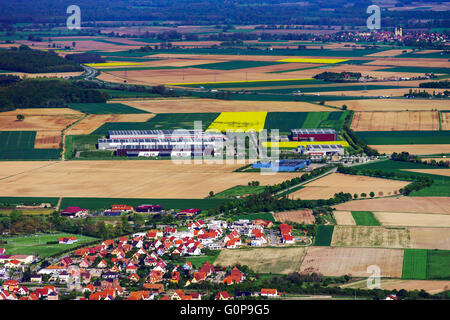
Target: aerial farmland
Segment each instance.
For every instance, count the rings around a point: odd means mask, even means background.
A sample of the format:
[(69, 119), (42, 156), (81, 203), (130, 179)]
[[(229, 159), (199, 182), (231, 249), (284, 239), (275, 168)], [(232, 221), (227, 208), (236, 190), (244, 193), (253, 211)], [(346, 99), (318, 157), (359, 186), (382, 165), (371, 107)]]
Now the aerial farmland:
[[(81, 28), (67, 29), (65, 11), (53, 19), (42, 10), (51, 0), (46, 0), (34, 9), (49, 23), (18, 21), (0, 27), (0, 285), (0, 300), (121, 300), (148, 300), (331, 299), (442, 300), (450, 298), (450, 60), (448, 44), (448, 5), (395, 2), (382, 12), (392, 19), (381, 29), (366, 29), (364, 16), (354, 16), (342, 0), (332, 0), (353, 23), (347, 28), (338, 26), (343, 22), (332, 15), (335, 7), (322, 9), (317, 15), (334, 23), (324, 27), (311, 20), (284, 26), (290, 15), (279, 8), (287, 6), (298, 15), (317, 13), (308, 3), (266, 4), (274, 13), (260, 16), (261, 22), (235, 20), (237, 5), (229, 4), (232, 22), (225, 24), (213, 17), (223, 15), (222, 8), (199, 10), (213, 20), (206, 25), (189, 3), (182, 15), (193, 14), (190, 21), (180, 21), (179, 8), (164, 1), (151, 19), (144, 10), (145, 0), (124, 9), (120, 3), (114, 10), (84, 10)], [(430, 23), (414, 25), (402, 17), (401, 10), (411, 10), (427, 17)], [(368, 287), (374, 266), (380, 270), (378, 288)], [(257, 3), (239, 8), (247, 13), (253, 5), (264, 12)], [(72, 274), (75, 267), (82, 270), (80, 274)], [(150, 21), (135, 21), (138, 16)]]

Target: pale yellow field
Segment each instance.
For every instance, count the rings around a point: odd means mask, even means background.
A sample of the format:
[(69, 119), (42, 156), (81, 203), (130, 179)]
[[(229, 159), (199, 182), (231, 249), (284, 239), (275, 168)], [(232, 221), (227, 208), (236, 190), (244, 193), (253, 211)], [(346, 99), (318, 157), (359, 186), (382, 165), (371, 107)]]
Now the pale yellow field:
[(371, 212), (379, 211), (381, 212), (416, 213), (450, 214), (450, 197), (405, 197), (401, 196), (396, 198), (370, 199), (351, 201), (333, 206), (338, 210), (355, 211), (373, 211)]
[[(399, 290), (403, 289), (409, 291), (419, 290), (423, 290), (431, 294), (436, 294), (445, 291), (449, 290), (450, 286), (450, 281), (432, 280), (413, 280), (391, 279), (381, 279), (381, 286), (380, 284), (382, 290)], [(367, 280), (365, 279), (363, 280), (357, 281), (342, 285), (339, 287), (344, 288), (367, 289)]]
[(368, 99), (366, 100), (354, 100), (332, 101), (327, 102), (328, 106), (329, 105), (340, 107), (345, 104), (349, 110), (360, 111), (391, 111), (414, 110), (450, 110), (450, 100), (409, 99)]
[[(45, 166), (53, 165), (55, 162), (30, 161), (18, 161), (13, 163), (14, 164), (9, 166), (5, 165), (0, 166), (0, 179), (1, 179), (30, 171), (37, 170), (40, 168), (47, 167)], [(2, 192), (3, 194), (3, 190), (2, 188)]]
[(396, 151), (397, 153), (405, 151), (415, 155), (426, 155), (431, 154), (450, 153), (450, 144), (430, 144), (422, 145), (416, 144), (418, 145), (370, 145), (370, 147), (377, 150), (381, 153), (391, 154)]
[(402, 273), (403, 259), (403, 249), (367, 248), (354, 248), (332, 247), (309, 247), (300, 268), (300, 273), (307, 273), (309, 274), (314, 272), (323, 274), (325, 276), (338, 276), (349, 275), (353, 277), (368, 277), (373, 274), (367, 272), (367, 268), (372, 265), (376, 265), (380, 267), (381, 271), (381, 277), (389, 277), (400, 278)]
[(291, 194), (294, 199), (302, 199), (306, 200), (313, 199), (327, 199), (333, 197), (335, 193), (343, 192), (352, 194), (357, 193), (359, 194), (364, 193), (368, 194), (373, 191), (377, 197), (381, 191), (384, 195), (393, 194), (401, 188), (409, 184), (409, 182), (389, 180), (385, 179), (362, 176), (348, 175), (337, 173), (333, 173), (305, 185), (305, 187)]
[(110, 122), (144, 122), (151, 118), (155, 116), (154, 114), (109, 114), (105, 115), (101, 114), (97, 114), (95, 115), (90, 115), (85, 118), (71, 127), (66, 132), (66, 134), (71, 135), (81, 135), (90, 134), (98, 128), (105, 123)]
[(292, 102), (270, 101), (248, 101), (201, 99), (165, 99), (163, 100), (119, 100), (115, 101), (143, 110), (154, 113), (193, 113), (216, 112), (249, 112), (253, 111), (282, 112), (291, 112), (296, 111), (300, 112), (319, 111), (330, 111), (330, 108), (305, 102)]
[(417, 213), (386, 212), (372, 212), (380, 223), (385, 226), (400, 226), (423, 227), (450, 227), (450, 215), (446, 214)]
[(334, 211), (333, 214), (337, 224), (340, 225), (356, 225), (356, 223), (350, 211)]
[(331, 246), (346, 247), (370, 247), (393, 248), (410, 248), (410, 234), (408, 228), (389, 228), (377, 226), (335, 226), (331, 242)]
[[(391, 57), (396, 56), (402, 54), (404, 50), (403, 49), (391, 49), (393, 50), (389, 50), (373, 53), (365, 56), (370, 57)], [(406, 49), (408, 50), (405, 50), (408, 53), (412, 51), (411, 49)]]
[(353, 118), (351, 125), (351, 129), (355, 131), (396, 131), (419, 130), (439, 130), (439, 115), (437, 111), (400, 111), (396, 112), (388, 111), (386, 112), (355, 112)]
[(441, 228), (410, 228), (410, 234), (411, 238), (410, 243), (412, 248), (423, 249), (431, 249), (450, 250), (450, 228)]
[[(118, 161), (84, 161), (38, 162), (42, 165), (52, 163), (52, 165), (38, 170), (23, 173), (0, 181), (0, 190), (2, 190), (2, 196), (15, 196), (86, 197), (105, 197), (144, 198), (205, 198), (211, 190), (217, 193), (237, 185), (247, 185), (249, 181), (258, 181), (263, 185), (272, 185), (297, 176), (301, 177), (302, 173), (277, 173), (269, 175), (262, 175), (258, 173), (251, 173), (231, 172), (244, 164), (185, 164), (175, 163), (170, 160), (157, 160), (151, 161), (128, 160)], [(0, 172), (4, 172), (13, 165), (18, 171), (23, 162), (0, 162)]]
[(303, 247), (298, 247), (296, 248), (267, 248), (245, 249), (241, 250), (233, 249), (226, 249), (221, 251), (214, 263), (214, 265), (223, 266), (231, 266), (237, 264), (246, 265), (256, 272), (266, 273), (287, 274), (298, 271), (301, 263), (307, 249)]

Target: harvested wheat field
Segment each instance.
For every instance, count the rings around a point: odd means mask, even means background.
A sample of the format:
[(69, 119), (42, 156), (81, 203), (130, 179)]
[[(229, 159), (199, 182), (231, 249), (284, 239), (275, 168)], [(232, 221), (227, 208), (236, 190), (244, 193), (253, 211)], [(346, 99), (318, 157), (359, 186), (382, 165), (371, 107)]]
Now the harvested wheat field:
[(102, 115), (90, 115), (85, 118), (67, 130), (66, 134), (71, 135), (81, 135), (90, 134), (105, 123), (110, 122), (144, 122), (155, 116), (154, 114), (104, 114), (106, 115), (100, 114)]
[[(141, 198), (205, 198), (211, 190), (217, 193), (238, 185), (247, 185), (249, 181), (258, 181), (263, 185), (273, 185), (303, 174), (301, 173), (278, 173), (267, 175), (255, 173), (231, 172), (244, 164), (184, 164), (180, 161), (162, 160), (149, 160), (145, 161), (133, 160), (115, 161), (71, 161), (57, 162), (53, 165), (39, 170), (28, 172), (0, 181), (0, 188), (3, 196), (23, 196), (76, 197)], [(12, 166), (20, 166), (22, 162), (0, 162), (0, 171)], [(42, 185), (47, 186), (43, 190)]]
[(431, 249), (450, 250), (450, 228), (410, 228), (410, 234), (411, 238), (410, 242), (411, 248), (424, 249)]
[(37, 149), (60, 148), (61, 140), (61, 131), (37, 131), (35, 139), (35, 142), (34, 147)]
[(347, 274), (353, 277), (369, 277), (372, 273), (367, 273), (367, 268), (372, 265), (377, 265), (381, 270), (381, 277), (389, 277), (400, 278), (402, 274), (403, 258), (403, 249), (367, 248), (354, 248), (332, 247), (309, 247), (300, 268), (300, 273), (320, 273), (326, 276), (342, 276)]
[(352, 120), (351, 127), (354, 131), (396, 131), (419, 130), (439, 130), (439, 115), (437, 111), (398, 111), (396, 112), (389, 111), (385, 112), (355, 112)]
[(348, 247), (370, 247), (393, 248), (410, 248), (410, 236), (408, 228), (390, 228), (375, 226), (335, 226), (331, 242), (331, 246)]
[[(6, 166), (8, 165), (0, 166), (0, 179), (4, 179), (4, 178), (12, 176), (26, 172), (34, 170), (37, 170), (44, 167), (55, 164), (57, 162), (51, 162), (45, 161), (47, 162), (37, 161), (16, 161), (18, 162), (14, 162), (14, 165)], [(3, 193), (3, 188), (2, 191)]]
[(356, 225), (356, 223), (350, 211), (334, 211), (333, 214), (336, 221), (337, 225)]
[(276, 221), (284, 223), (287, 222), (297, 223), (299, 224), (303, 223), (308, 224), (314, 224), (315, 220), (313, 213), (311, 209), (306, 209), (302, 210), (293, 211), (279, 212), (273, 214), (273, 215)]
[[(431, 294), (436, 294), (450, 289), (450, 281), (432, 280), (413, 280), (391, 279), (381, 279), (381, 283), (380, 285), (382, 290), (399, 290), (403, 289), (409, 291), (419, 290), (423, 290)], [(358, 281), (352, 282), (339, 286), (342, 288), (367, 289), (367, 280), (366, 279)]]
[[(387, 50), (366, 55), (366, 57), (391, 57), (399, 55), (403, 53), (403, 51), (410, 52), (413, 50), (409, 49), (405, 50), (401, 49), (393, 49), (391, 50)], [(383, 61), (382, 59), (381, 61)]]
[(349, 110), (360, 111), (383, 111), (424, 110), (450, 110), (450, 100), (440, 100), (418, 99), (365, 99), (363, 100), (354, 100), (332, 101), (327, 102), (328, 105), (340, 107), (345, 104)]
[(441, 112), (441, 122), (442, 130), (450, 130), (450, 112)]
[(421, 173), (438, 175), (445, 176), (450, 176), (450, 169), (403, 169), (404, 171), (417, 172)]
[(400, 226), (423, 227), (450, 227), (450, 215), (441, 214), (419, 213), (414, 213), (392, 212), (386, 211), (388, 212), (373, 212), (377, 220), (384, 226)]
[(175, 100), (167, 99), (162, 100), (120, 100), (120, 103), (139, 109), (154, 113), (192, 113), (215, 112), (247, 112), (256, 111), (279, 112), (301, 112), (330, 111), (331, 109), (323, 106), (311, 104), (306, 102), (292, 102), (270, 101), (241, 101), (206, 99), (179, 99)]
[(396, 198), (368, 199), (351, 201), (334, 206), (337, 210), (358, 211), (369, 211), (376, 212), (374, 211), (387, 212), (398, 212), (402, 213), (406, 212), (417, 213), (450, 214), (450, 197), (396, 197)]
[(27, 116), (28, 115), (33, 116), (31, 115), (38, 116), (36, 115), (45, 116), (50, 116), (73, 115), (80, 115), (84, 114), (80, 112), (69, 108), (26, 108), (22, 109), (18, 109), (10, 111), (2, 112), (0, 113), (0, 117), (3, 116), (16, 116), (20, 114)]
[(298, 271), (306, 251), (306, 247), (298, 247), (296, 248), (268, 248), (246, 249), (226, 249), (221, 251), (214, 263), (214, 265), (225, 266), (231, 266), (236, 264), (245, 265), (256, 272), (263, 273), (287, 274)]
[(60, 131), (80, 118), (82, 116), (79, 114), (71, 114), (69, 115), (31, 115), (25, 116), (25, 119), (21, 121), (17, 120), (16, 116), (12, 115), (0, 115), (0, 131), (39, 131), (43, 130), (56, 131)]
[(368, 145), (372, 148), (378, 150), (379, 153), (391, 154), (395, 152), (399, 153), (405, 151), (411, 154), (420, 155), (426, 155), (446, 153), (450, 153), (450, 144), (412, 144), (410, 145)]
[(341, 192), (354, 194), (355, 193), (364, 193), (368, 194), (373, 191), (377, 195), (383, 194), (394, 193), (408, 184), (410, 182), (403, 181), (399, 181), (355, 175), (349, 175), (338, 173), (333, 173), (305, 185), (305, 187), (291, 194), (294, 199), (302, 199), (306, 200), (317, 199), (328, 199), (334, 196), (335, 193)]

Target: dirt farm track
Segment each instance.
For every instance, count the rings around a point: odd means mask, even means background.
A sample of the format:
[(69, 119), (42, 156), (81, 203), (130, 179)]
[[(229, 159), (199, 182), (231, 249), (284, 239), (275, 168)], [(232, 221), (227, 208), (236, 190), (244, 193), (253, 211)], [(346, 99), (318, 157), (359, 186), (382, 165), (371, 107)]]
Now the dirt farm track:
[[(219, 192), (237, 185), (246, 185), (251, 181), (257, 180), (263, 185), (272, 185), (297, 176), (301, 177), (302, 173), (278, 173), (270, 175), (262, 175), (258, 173), (252, 173), (232, 172), (245, 164), (178, 164), (170, 160), (150, 160), (146, 161), (134, 160), (119, 160), (115, 161), (79, 161), (33, 162), (33, 166), (28, 162), (17, 161), (0, 162), (0, 184), (1, 196), (34, 196), (67, 197), (156, 198), (205, 198), (210, 191)], [(14, 174), (10, 174), (10, 168), (14, 168)]]

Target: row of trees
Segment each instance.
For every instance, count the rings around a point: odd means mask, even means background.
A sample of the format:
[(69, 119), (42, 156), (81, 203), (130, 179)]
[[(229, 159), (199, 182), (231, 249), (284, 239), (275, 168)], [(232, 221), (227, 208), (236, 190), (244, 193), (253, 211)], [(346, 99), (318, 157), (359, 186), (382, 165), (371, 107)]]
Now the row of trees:
[(343, 134), (345, 138), (356, 151), (358, 152), (359, 150), (363, 152), (369, 156), (378, 156), (379, 154), (377, 150), (371, 148), (358, 137), (350, 127), (352, 116), (353, 118), (353, 111), (350, 111), (346, 117), (345, 122), (343, 126)]
[(391, 159), (395, 161), (399, 161), (415, 163), (441, 167), (447, 168), (450, 167), (450, 161), (446, 161), (440, 160), (439, 162), (433, 159), (430, 161), (424, 161), (417, 156), (415, 155), (409, 154), (408, 152), (404, 152), (398, 153), (394, 152), (391, 156)]
[(360, 80), (358, 79), (361, 78), (362, 74), (358, 72), (339, 72), (341, 73), (333, 72), (322, 72), (322, 73), (315, 75), (313, 78), (330, 82), (351, 82), (356, 80)]

